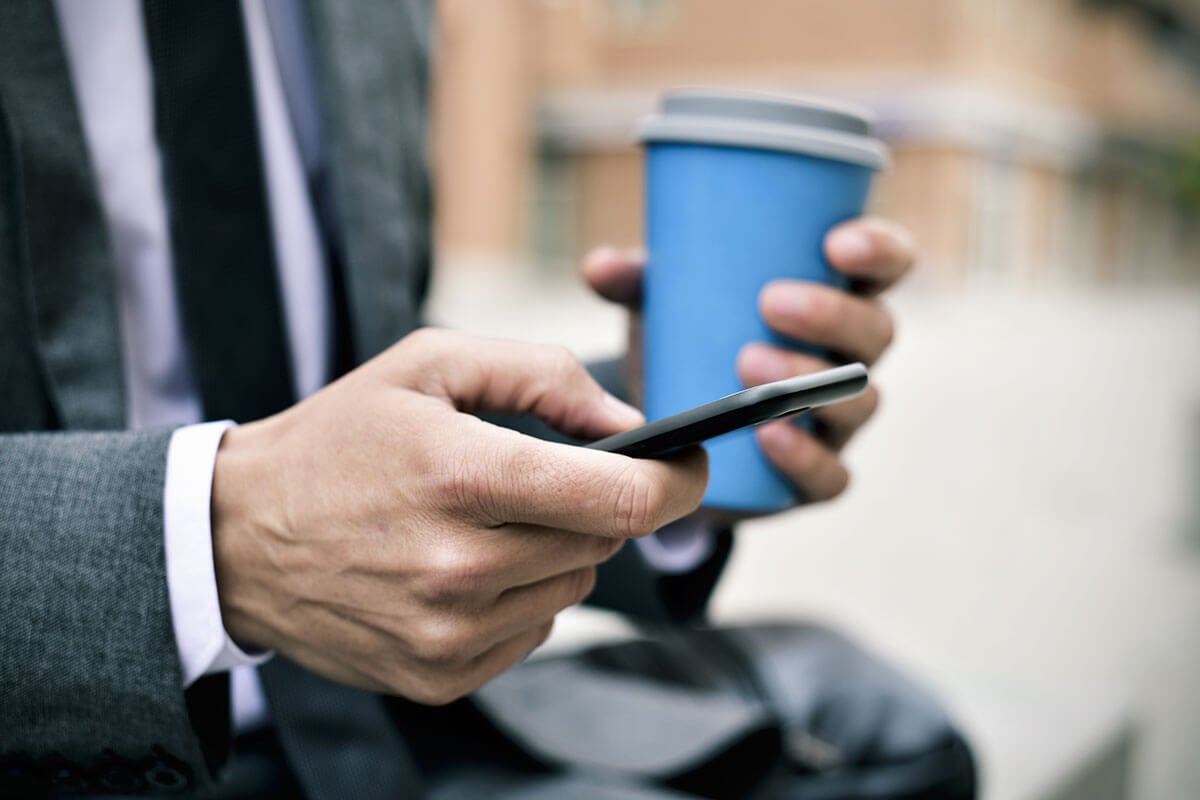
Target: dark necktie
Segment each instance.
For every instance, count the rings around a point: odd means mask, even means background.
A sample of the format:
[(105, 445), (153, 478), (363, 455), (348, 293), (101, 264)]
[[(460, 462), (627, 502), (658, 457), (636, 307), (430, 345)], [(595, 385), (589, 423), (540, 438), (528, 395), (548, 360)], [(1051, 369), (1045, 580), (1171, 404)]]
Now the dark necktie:
[(240, 3), (233, 0), (180, 1), (176, 0), (143, 0), (148, 44), (153, 69), (156, 130), (162, 154), (178, 295), (185, 336), (206, 418), (248, 421), (270, 415), (290, 405), (294, 398), (266, 196)]

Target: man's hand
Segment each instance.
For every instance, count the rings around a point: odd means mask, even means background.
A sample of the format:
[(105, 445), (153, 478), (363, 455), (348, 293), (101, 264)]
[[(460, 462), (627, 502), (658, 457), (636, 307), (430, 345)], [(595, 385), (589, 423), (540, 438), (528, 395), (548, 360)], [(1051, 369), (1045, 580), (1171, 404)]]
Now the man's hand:
[(643, 461), (535, 439), (486, 423), (470, 412), (534, 413), (571, 436), (597, 438), (640, 424), (640, 414), (607, 395), (566, 350), (481, 339), (428, 329), (414, 333), (371, 362), (278, 416), (229, 430), (218, 452), (213, 491), (214, 554), (223, 619), (234, 640), (276, 650), (331, 679), (428, 703), (446, 703), (477, 688), (524, 657), (547, 637), (556, 612), (583, 600), (593, 588), (596, 565), (613, 556), (626, 538), (643, 536), (696, 509), (705, 489), (708, 461), (701, 450), (674, 461)]
[[(826, 348), (846, 360), (874, 364), (891, 343), (894, 330), (893, 318), (877, 297), (911, 270), (916, 255), (911, 237), (904, 228), (883, 219), (865, 218), (843, 224), (830, 232), (825, 241), (825, 252), (832, 265), (852, 280), (849, 292), (797, 280), (777, 280), (767, 285), (759, 296), (759, 308), (767, 324), (783, 336)], [(843, 492), (850, 476), (837, 454), (877, 409), (880, 393), (872, 386), (852, 400), (815, 410), (817, 424), (815, 436), (783, 420), (758, 427), (757, 436), (766, 455), (809, 500), (827, 500)], [(644, 255), (602, 247), (588, 255), (583, 266), (584, 279), (600, 294), (633, 310), (630, 356), (636, 360), (640, 354), (640, 323), (635, 312), (640, 308)], [(736, 369), (747, 387), (813, 372), (833, 366), (824, 360), (762, 343), (750, 343), (740, 352)]]

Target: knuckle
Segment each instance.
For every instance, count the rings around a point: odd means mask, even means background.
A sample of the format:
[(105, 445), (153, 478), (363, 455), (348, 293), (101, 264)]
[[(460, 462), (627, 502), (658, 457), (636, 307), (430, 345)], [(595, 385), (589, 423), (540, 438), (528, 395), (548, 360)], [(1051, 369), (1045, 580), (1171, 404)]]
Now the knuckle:
[(468, 661), (472, 657), (471, 646), (473, 639), (470, 631), (462, 624), (452, 620), (435, 619), (428, 620), (420, 626), (419, 633), (411, 648), (417, 659), (426, 664), (442, 667), (451, 666)]
[(560, 345), (545, 345), (545, 358), (548, 370), (555, 378), (564, 379), (572, 377), (582, 369), (582, 364), (574, 353), (567, 347)]
[(422, 582), (424, 598), (435, 603), (446, 603), (472, 596), (483, 589), (492, 571), (490, 564), (472, 549), (462, 545), (443, 543), (438, 545), (427, 561)]
[(469, 694), (474, 687), (465, 684), (459, 680), (447, 677), (444, 673), (439, 673), (416, 681), (415, 686), (406, 693), (406, 697), (423, 705), (432, 706), (442, 706), (447, 705)]
[(665, 505), (666, 493), (661, 484), (655, 481), (634, 465), (621, 472), (616, 483), (614, 509), (614, 532), (623, 537), (642, 537), (651, 534), (658, 527), (657, 522)]
[(413, 351), (427, 358), (435, 358), (440, 351), (446, 346), (451, 335), (446, 331), (440, 329), (428, 327), (423, 327), (410, 332), (400, 343), (399, 347), (407, 351)]
[(491, 482), (486, 470), (481, 467), (481, 459), (465, 457), (443, 457), (433, 467), (431, 478), (433, 490), (442, 504), (449, 509), (478, 511), (486, 513), (494, 510)]
[(434, 492), (441, 498), (456, 507), (465, 504), (467, 500), (475, 495), (480, 477), (469, 459), (455, 458), (441, 458), (434, 464), (431, 479)]
[(403, 340), (408, 343), (426, 343), (431, 341), (435, 341), (439, 338), (438, 334), (434, 329), (427, 327), (421, 327), (409, 333)]

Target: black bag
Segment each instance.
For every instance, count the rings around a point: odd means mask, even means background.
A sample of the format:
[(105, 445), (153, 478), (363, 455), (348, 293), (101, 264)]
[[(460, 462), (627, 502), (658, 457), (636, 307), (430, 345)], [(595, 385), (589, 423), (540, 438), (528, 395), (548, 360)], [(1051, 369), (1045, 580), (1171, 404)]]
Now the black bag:
[(577, 654), (528, 661), (490, 683), (441, 722), (441, 732), (423, 727), (425, 744), (436, 749), (451, 738), (463, 759), (434, 772), (431, 795), (440, 800), (463, 798), (633, 800), (689, 797), (806, 800), (857, 800), (894, 799), (967, 800), (976, 796), (976, 768), (968, 746), (936, 699), (891, 667), (842, 636), (819, 626), (784, 623), (722, 628), (672, 628), (632, 641), (594, 647)]

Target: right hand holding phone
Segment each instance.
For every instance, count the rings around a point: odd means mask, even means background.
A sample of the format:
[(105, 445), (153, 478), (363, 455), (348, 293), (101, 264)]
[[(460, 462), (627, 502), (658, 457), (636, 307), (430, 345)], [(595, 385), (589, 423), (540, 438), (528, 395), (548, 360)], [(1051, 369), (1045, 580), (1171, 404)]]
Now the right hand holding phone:
[(370, 362), (281, 414), (227, 431), (218, 454), (213, 490), (214, 553), (223, 621), (234, 640), (280, 652), (332, 680), (430, 703), (446, 703), (473, 690), (522, 659), (548, 636), (555, 613), (582, 600), (593, 587), (596, 565), (610, 558), (627, 538), (644, 536), (698, 507), (707, 481), (707, 456), (699, 450), (673, 461), (639, 460), (527, 437), (480, 420), (471, 412), (533, 413), (564, 432), (580, 438), (599, 438), (640, 424), (641, 414), (609, 397), (565, 349), (482, 339), (428, 329), (416, 332)]

